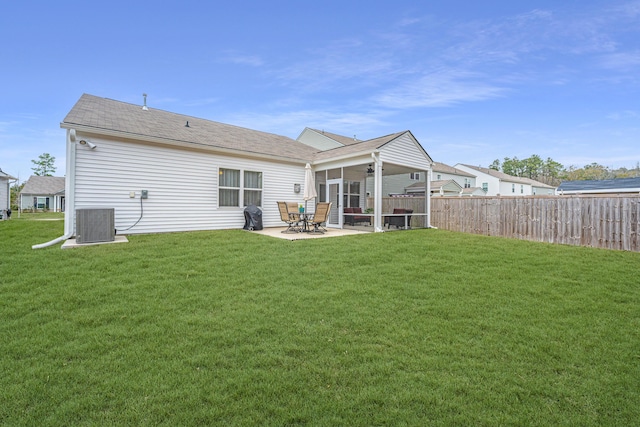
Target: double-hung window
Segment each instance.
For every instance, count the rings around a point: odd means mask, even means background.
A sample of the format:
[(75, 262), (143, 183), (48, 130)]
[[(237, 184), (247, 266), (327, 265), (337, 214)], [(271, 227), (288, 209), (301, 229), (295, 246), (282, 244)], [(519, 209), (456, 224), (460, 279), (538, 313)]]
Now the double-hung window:
[(262, 196), (262, 172), (250, 171), (244, 171), (244, 195), (243, 206), (254, 205), (261, 206)]
[(239, 207), (251, 205), (261, 206), (262, 196), (262, 172), (252, 171), (244, 171), (233, 169), (219, 168), (219, 207)]

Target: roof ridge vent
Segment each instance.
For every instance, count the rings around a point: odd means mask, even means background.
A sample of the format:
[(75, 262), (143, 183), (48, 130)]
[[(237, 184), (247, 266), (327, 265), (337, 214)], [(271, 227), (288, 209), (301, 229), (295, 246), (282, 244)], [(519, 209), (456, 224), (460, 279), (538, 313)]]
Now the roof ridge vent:
[(147, 94), (145, 93), (141, 94), (143, 95), (144, 103), (142, 109), (142, 110), (147, 111), (148, 111), (148, 108), (146, 104), (147, 104)]

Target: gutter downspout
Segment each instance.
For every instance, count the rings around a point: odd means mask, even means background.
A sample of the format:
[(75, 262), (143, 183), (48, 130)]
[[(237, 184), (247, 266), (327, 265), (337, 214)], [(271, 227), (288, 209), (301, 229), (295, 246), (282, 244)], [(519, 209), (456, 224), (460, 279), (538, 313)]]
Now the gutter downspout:
[(65, 193), (66, 200), (64, 226), (65, 234), (55, 239), (45, 243), (33, 245), (31, 249), (39, 249), (51, 246), (57, 244), (70, 238), (74, 235), (74, 230), (75, 196), (73, 190), (75, 187), (75, 165), (77, 144), (75, 143), (76, 137), (76, 133), (75, 129), (67, 129), (66, 166)]

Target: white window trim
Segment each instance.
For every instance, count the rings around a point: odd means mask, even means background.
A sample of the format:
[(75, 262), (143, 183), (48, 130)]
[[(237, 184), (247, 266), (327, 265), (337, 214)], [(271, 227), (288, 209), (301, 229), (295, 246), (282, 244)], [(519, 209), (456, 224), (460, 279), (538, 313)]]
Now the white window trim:
[[(262, 204), (258, 207), (262, 207), (264, 190), (264, 172), (250, 169), (223, 167), (218, 167), (218, 179), (219, 179), (221, 170), (239, 171), (239, 187), (229, 187), (220, 185), (220, 181), (218, 180), (218, 209), (244, 209), (244, 194), (245, 190), (256, 191), (261, 193), (260, 198)], [(237, 190), (239, 192), (238, 197), (239, 206), (224, 206), (220, 205), (220, 190), (223, 189)], [(244, 176), (245, 172), (254, 172), (262, 174), (262, 188), (245, 188), (244, 183)]]

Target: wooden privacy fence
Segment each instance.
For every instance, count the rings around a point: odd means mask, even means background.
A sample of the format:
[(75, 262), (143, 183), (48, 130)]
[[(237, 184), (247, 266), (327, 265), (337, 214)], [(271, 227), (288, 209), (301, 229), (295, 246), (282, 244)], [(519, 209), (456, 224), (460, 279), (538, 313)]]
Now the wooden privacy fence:
[(640, 251), (640, 244), (638, 234), (640, 230), (640, 196), (627, 196), (555, 196), (505, 197), (436, 197), (431, 199), (431, 225), (447, 230), (544, 242), (633, 251)]

